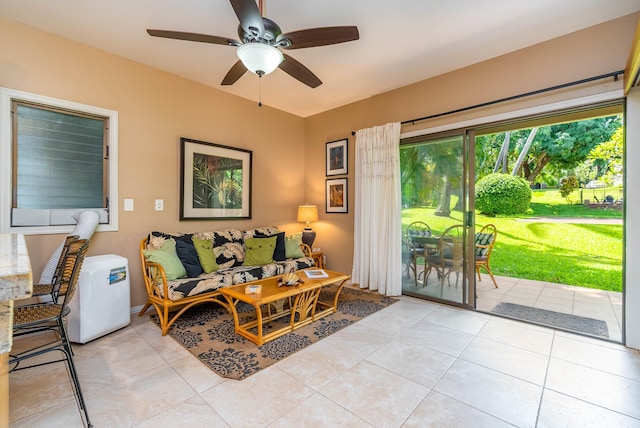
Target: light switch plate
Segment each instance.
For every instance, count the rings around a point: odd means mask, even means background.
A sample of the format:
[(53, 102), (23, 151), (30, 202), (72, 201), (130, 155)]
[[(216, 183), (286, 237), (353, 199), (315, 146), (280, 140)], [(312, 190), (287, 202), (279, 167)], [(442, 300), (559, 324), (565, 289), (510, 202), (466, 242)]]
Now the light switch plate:
[(163, 211), (164, 209), (164, 203), (163, 199), (156, 199), (155, 202), (155, 210), (158, 211)]
[(124, 199), (124, 211), (134, 211), (134, 200), (132, 199)]

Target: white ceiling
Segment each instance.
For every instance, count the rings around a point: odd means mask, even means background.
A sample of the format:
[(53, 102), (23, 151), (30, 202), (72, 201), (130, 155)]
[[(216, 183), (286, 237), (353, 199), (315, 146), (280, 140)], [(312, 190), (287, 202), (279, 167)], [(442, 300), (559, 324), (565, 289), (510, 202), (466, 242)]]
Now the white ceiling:
[[(357, 25), (361, 40), (343, 44), (288, 51), (287, 53), (311, 69), (324, 83), (312, 90), (280, 70), (262, 78), (262, 103), (302, 117), (309, 116), (572, 32), (639, 11), (640, 0), (326, 0), (313, 1), (290, 0), (266, 0), (266, 16), (276, 22), (284, 32), (323, 26)], [(150, 37), (145, 30), (151, 28), (210, 34), (237, 39), (237, 19), (228, 0), (0, 0), (0, 15), (44, 30), (257, 102), (260, 91), (259, 77), (248, 72), (232, 86), (221, 86), (220, 82), (237, 59), (234, 47)]]

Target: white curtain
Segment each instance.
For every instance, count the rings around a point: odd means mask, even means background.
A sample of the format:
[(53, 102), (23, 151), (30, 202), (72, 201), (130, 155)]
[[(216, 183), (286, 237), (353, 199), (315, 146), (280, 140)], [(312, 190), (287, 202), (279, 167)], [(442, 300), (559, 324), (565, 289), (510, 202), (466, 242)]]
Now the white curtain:
[(399, 153), (400, 123), (391, 123), (385, 125), (357, 131), (355, 145), (356, 149), (355, 164), (354, 258), (352, 281), (359, 284), (361, 288), (368, 288), (388, 296), (396, 296), (402, 293), (401, 238), (401, 186)]

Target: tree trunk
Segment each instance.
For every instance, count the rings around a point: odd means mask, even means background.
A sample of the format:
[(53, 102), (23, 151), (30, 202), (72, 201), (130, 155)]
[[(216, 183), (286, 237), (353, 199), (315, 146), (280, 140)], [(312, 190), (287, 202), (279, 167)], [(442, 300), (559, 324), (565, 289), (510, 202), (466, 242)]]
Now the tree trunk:
[(435, 211), (433, 215), (447, 217), (450, 215), (450, 205), (452, 185), (450, 181), (447, 176), (443, 176), (443, 187), (440, 196), (438, 206)]
[(527, 174), (526, 179), (531, 183), (533, 183), (537, 177), (548, 163), (551, 159), (546, 152), (542, 153), (536, 160), (536, 167)]
[(498, 172), (498, 171), (502, 163), (503, 173), (506, 172), (508, 155), (510, 140), (510, 130), (505, 135), (505, 139), (503, 143), (500, 151), (493, 171), (494, 173)]
[(524, 161), (532, 143), (537, 132), (539, 128), (535, 127), (531, 131), (521, 152), (512, 171), (511, 176), (517, 176), (520, 169)]

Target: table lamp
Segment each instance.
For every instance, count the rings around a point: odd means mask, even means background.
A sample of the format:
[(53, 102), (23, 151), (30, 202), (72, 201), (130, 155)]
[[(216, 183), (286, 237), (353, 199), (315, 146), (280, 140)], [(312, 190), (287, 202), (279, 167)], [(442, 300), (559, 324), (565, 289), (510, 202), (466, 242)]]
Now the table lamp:
[(316, 232), (310, 228), (310, 222), (318, 221), (318, 213), (316, 205), (300, 205), (298, 208), (297, 221), (301, 222), (305, 222), (305, 227), (302, 233), (302, 242), (312, 248), (312, 245), (316, 237)]

